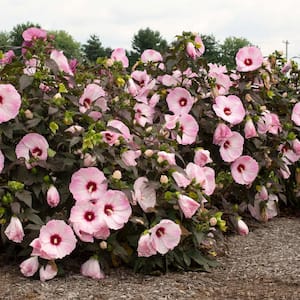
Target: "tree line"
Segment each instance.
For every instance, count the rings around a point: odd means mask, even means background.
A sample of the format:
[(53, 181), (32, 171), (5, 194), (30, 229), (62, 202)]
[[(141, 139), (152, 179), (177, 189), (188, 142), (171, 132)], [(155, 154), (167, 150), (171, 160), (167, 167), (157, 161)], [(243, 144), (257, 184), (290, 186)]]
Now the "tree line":
[[(54, 36), (54, 45), (58, 50), (63, 50), (65, 55), (69, 58), (75, 58), (81, 61), (95, 62), (98, 57), (110, 56), (113, 49), (112, 48), (103, 46), (99, 36), (96, 34), (91, 34), (86, 42), (82, 44), (77, 41), (67, 32), (63, 30), (51, 30), (47, 31)], [(227, 37), (221, 44), (213, 34), (207, 34), (205, 35), (200, 35), (205, 46), (204, 58), (211, 62), (226, 65), (229, 70), (235, 67), (235, 55), (239, 48), (253, 44), (245, 38), (241, 37)], [(134, 35), (131, 42), (131, 48), (133, 49), (126, 50), (131, 66), (137, 60), (145, 49), (153, 49), (163, 53), (168, 48), (168, 42), (161, 35), (159, 31), (154, 31), (148, 27), (144, 29), (141, 29), (136, 33)], [(10, 32), (0, 31), (0, 50), (4, 52), (12, 47), (17, 55), (21, 52), (21, 46), (23, 41), (22, 34), (23, 31), (30, 27), (36, 27), (41, 28), (40, 24), (35, 24), (31, 22), (15, 25)]]

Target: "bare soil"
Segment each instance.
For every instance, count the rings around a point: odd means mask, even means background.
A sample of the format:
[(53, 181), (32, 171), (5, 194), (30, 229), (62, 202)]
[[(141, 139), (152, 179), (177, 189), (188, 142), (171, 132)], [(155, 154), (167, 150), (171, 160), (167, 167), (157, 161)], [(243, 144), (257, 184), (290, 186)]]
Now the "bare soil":
[(136, 274), (126, 269), (113, 270), (105, 279), (98, 281), (86, 278), (71, 272), (65, 278), (57, 278), (45, 283), (23, 277), (18, 270), (18, 266), (6, 265), (0, 267), (0, 284), (1, 288), (0, 299), (10, 300), (37, 299), (57, 300), (62, 299), (103, 299), (107, 300), (120, 299), (133, 299), (138, 300), (153, 299), (157, 300), (170, 299), (253, 299), (300, 299), (300, 218), (278, 217), (265, 224), (254, 224), (248, 236), (232, 236), (226, 237), (226, 249), (224, 257), (219, 258), (220, 266), (207, 273), (186, 272), (182, 273), (169, 273), (165, 275), (155, 276)]

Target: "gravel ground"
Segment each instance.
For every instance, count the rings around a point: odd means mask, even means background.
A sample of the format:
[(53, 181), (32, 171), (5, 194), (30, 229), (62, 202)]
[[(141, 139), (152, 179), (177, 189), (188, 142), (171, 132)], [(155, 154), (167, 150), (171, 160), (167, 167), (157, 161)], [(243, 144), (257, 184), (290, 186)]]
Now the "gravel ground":
[(59, 278), (43, 283), (25, 278), (20, 274), (17, 266), (1, 266), (0, 271), (0, 278), (1, 288), (0, 299), (10, 300), (39, 299), (55, 300), (64, 299), (103, 299), (107, 300), (120, 299), (150, 300), (177, 299), (265, 299), (300, 299), (300, 218), (276, 218), (265, 224), (254, 226), (247, 237), (239, 236), (231, 236), (226, 238), (226, 256), (219, 258), (220, 266), (207, 273), (186, 272), (182, 273), (170, 273), (157, 277), (139, 274), (135, 274), (129, 270), (120, 269), (114, 270), (105, 279), (100, 281), (84, 278), (77, 274), (70, 274), (63, 278)]

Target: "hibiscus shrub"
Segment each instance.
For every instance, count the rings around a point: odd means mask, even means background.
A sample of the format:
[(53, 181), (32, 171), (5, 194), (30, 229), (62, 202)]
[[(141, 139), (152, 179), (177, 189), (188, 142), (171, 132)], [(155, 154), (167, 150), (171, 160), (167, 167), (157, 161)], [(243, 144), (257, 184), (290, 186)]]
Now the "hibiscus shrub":
[(146, 50), (130, 71), (124, 49), (115, 49), (110, 58), (99, 58), (95, 65), (84, 65), (67, 59), (62, 52), (53, 48), (51, 39), (43, 29), (31, 28), (23, 33), (22, 57), (16, 58), (11, 50), (3, 54), (0, 63), (0, 128), (1, 132), (0, 155), (1, 184), (0, 191), (1, 251), (10, 256), (26, 257), (19, 267), (25, 276), (33, 276), (39, 269), (39, 276), (42, 281), (56, 277), (61, 260), (71, 255), (80, 262), (82, 275), (99, 279), (104, 277), (103, 269), (124, 264), (142, 272), (165, 271), (169, 268), (206, 270), (215, 264), (213, 257), (217, 255), (217, 240), (228, 228), (244, 235), (248, 233), (248, 227), (239, 214), (250, 214), (258, 220), (265, 221), (277, 215), (279, 200), (287, 206), (299, 203), (300, 111), (299, 100), (299, 70), (294, 62), (286, 62), (278, 52), (264, 59), (258, 47), (247, 47), (240, 49), (236, 56), (237, 70), (227, 71), (225, 66), (207, 63), (202, 57), (205, 48), (198, 34), (182, 33), (163, 56), (155, 50)]

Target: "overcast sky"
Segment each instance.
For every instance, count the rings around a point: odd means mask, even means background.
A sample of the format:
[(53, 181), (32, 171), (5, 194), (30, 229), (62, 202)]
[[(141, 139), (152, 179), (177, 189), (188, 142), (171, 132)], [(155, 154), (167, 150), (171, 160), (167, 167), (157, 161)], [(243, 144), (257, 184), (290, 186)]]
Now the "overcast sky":
[(290, 0), (279, 1), (271, 0), (189, 0), (69, 0), (0, 0), (1, 8), (1, 26), (0, 30), (9, 31), (17, 24), (29, 21), (40, 24), (46, 30), (66, 30), (79, 42), (84, 43), (91, 34), (98, 34), (104, 47), (123, 47), (130, 50), (132, 37), (139, 29), (149, 27), (153, 30), (158, 30), (165, 39), (169, 42), (173, 40), (175, 36), (183, 31), (193, 31), (202, 34), (213, 34), (220, 43), (228, 36), (244, 37), (262, 49), (265, 56), (275, 49), (285, 51), (285, 41), (289, 40), (288, 51), (288, 57), (300, 56), (300, 0)]

